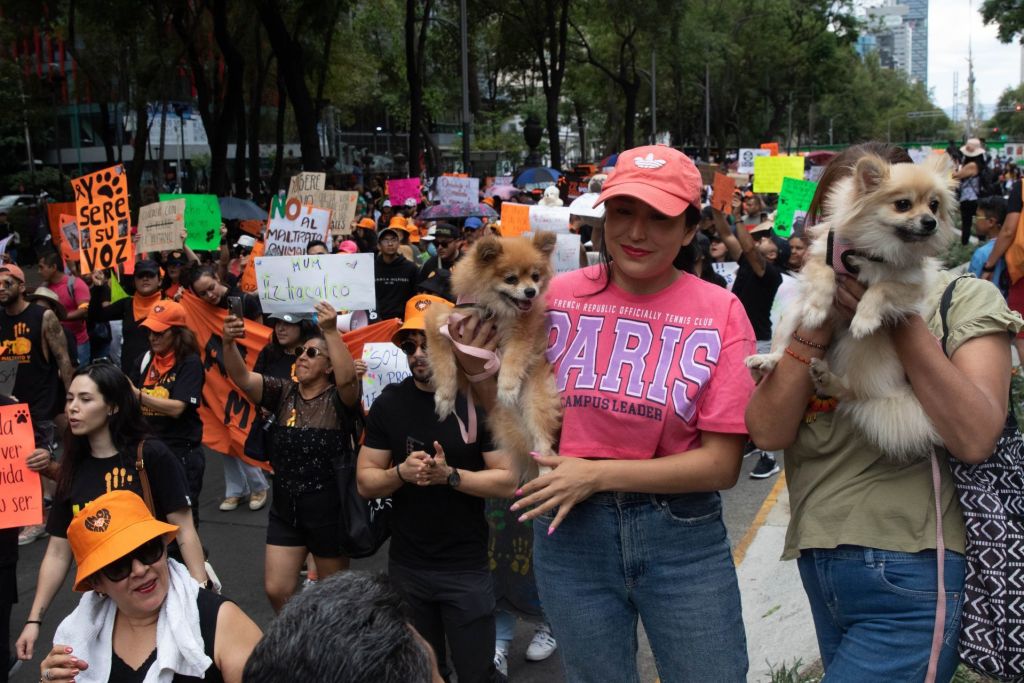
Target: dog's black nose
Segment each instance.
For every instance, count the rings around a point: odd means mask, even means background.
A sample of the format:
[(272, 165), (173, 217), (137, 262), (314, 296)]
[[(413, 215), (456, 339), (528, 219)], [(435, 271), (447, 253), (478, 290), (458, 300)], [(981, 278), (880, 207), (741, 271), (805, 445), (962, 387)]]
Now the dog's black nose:
[(531, 298), (535, 297), (537, 292), (536, 289), (532, 288), (528, 288), (524, 290), (524, 294), (527, 298)]
[(934, 231), (937, 225), (937, 221), (931, 216), (922, 216), (920, 219), (920, 228), (926, 231)]

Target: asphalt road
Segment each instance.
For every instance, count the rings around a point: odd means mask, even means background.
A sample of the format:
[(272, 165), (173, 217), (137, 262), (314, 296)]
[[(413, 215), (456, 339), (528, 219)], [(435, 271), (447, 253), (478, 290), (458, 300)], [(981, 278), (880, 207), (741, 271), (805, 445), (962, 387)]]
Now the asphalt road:
[[(265, 626), (273, 619), (273, 613), (263, 591), (263, 565), (267, 508), (253, 513), (245, 505), (232, 512), (219, 512), (218, 507), (223, 486), (223, 469), (215, 456), (208, 461), (200, 511), (201, 521), (200, 534), (209, 551), (211, 561), (224, 585), (224, 593), (233, 600), (259, 625)], [(752, 480), (747, 475), (756, 463), (756, 457), (749, 457), (744, 462), (742, 474), (736, 487), (724, 493), (726, 523), (733, 546), (742, 538), (776, 479)], [(509, 677), (518, 683), (549, 683), (563, 680), (557, 654), (545, 662), (525, 662), (524, 655), (533, 633), (532, 625), (520, 620), (509, 658)], [(11, 618), (12, 638), (17, 638), (32, 601), (38, 567), (46, 547), (45, 538), (22, 548), (18, 568), (19, 599)], [(78, 599), (68, 579), (51, 607), (43, 625), (36, 656), (31, 663), (26, 663), (11, 680), (16, 683), (34, 683), (39, 677), (38, 665), (59, 621), (73, 609)], [(386, 547), (372, 558), (354, 561), (351, 568), (364, 571), (386, 571)], [(643, 681), (654, 681), (656, 677), (652, 659), (643, 640), (639, 660)]]

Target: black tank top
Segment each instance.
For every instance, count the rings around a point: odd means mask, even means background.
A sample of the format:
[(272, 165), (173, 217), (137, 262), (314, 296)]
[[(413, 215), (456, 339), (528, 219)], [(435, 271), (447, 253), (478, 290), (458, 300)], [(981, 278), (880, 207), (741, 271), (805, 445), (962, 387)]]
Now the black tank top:
[[(197, 598), (201, 634), (204, 644), (204, 653), (212, 659), (214, 655), (217, 615), (221, 606), (227, 599), (210, 591), (200, 589)], [(125, 663), (112, 651), (111, 667), (108, 683), (142, 683), (150, 667), (155, 661), (157, 652), (155, 648), (138, 670), (134, 670)], [(173, 683), (192, 683), (201, 681), (205, 683), (223, 683), (224, 679), (215, 663), (211, 663), (202, 679), (194, 677), (177, 674), (172, 678)]]
[(37, 304), (30, 304), (20, 314), (12, 316), (0, 308), (0, 342), (8, 351), (2, 356), (2, 360), (14, 360), (19, 363), (13, 392), (19, 401), (28, 403), (33, 420), (50, 420), (62, 407), (61, 397), (63, 392), (55, 359), (46, 360), (43, 351), (43, 316), (46, 310)]

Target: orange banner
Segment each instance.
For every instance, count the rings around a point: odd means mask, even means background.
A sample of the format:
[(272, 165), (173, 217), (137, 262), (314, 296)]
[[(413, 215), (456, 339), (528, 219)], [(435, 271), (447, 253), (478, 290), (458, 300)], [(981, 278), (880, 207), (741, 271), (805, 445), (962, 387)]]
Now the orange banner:
[(39, 474), (30, 470), (25, 461), (35, 448), (34, 433), (27, 403), (0, 407), (0, 529), (41, 524), (43, 520), (43, 497)]
[(394, 334), (400, 328), (402, 323), (400, 319), (394, 318), (363, 327), (341, 335), (353, 358), (357, 359), (361, 358), (364, 344), (376, 342), (390, 342)]
[(85, 275), (95, 270), (113, 268), (122, 263), (134, 261), (134, 249), (129, 229), (130, 214), (127, 181), (127, 177), (123, 166), (118, 165), (71, 180), (75, 195), (77, 223), (81, 237), (81, 274)]
[(514, 237), (530, 231), (529, 211), (530, 209), (529, 205), (517, 204), (509, 202), (503, 202), (501, 208), (501, 224), (500, 228), (502, 236), (507, 237)]

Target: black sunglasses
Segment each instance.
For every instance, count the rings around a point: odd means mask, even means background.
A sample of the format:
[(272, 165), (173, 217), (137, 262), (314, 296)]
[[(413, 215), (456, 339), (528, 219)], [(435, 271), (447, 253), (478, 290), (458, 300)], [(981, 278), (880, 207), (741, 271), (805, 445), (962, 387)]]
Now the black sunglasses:
[(127, 578), (131, 573), (135, 559), (144, 565), (149, 566), (155, 563), (163, 557), (165, 550), (165, 545), (161, 537), (157, 537), (144, 544), (125, 556), (105, 566), (100, 570), (107, 579), (113, 582), (120, 582)]
[(399, 344), (399, 348), (408, 356), (413, 356), (420, 348), (426, 353), (426, 342), (417, 342), (410, 339), (406, 339)]
[(300, 350), (297, 354), (296, 358), (300, 358), (304, 355), (307, 355), (310, 359), (314, 359), (325, 352), (314, 346), (310, 346)]

